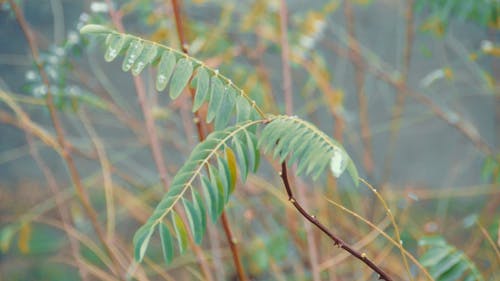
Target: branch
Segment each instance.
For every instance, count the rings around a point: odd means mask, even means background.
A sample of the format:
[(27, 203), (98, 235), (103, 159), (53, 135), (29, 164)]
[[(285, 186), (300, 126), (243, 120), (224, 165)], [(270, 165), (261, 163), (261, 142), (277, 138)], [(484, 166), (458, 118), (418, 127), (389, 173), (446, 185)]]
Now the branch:
[[(359, 109), (359, 117), (362, 140), (364, 146), (363, 157), (363, 162), (366, 172), (369, 177), (373, 177), (374, 165), (371, 132), (369, 118), (368, 102), (365, 90), (365, 69), (359, 65), (354, 64), (355, 76), (355, 85), (358, 99)], [(355, 16), (350, 1), (345, 1), (344, 6), (344, 16), (346, 20), (346, 26), (349, 36), (354, 39), (356, 38), (355, 31)], [(355, 50), (360, 50), (356, 40), (353, 40), (348, 42), (353, 48)], [(352, 56), (359, 56), (357, 52), (352, 52)]]
[(365, 253), (361, 253), (354, 249), (327, 229), (322, 223), (317, 220), (315, 216), (310, 215), (295, 199), (291, 188), (288, 179), (286, 164), (284, 161), (281, 165), (282, 169), (280, 175), (284, 184), (288, 198), (288, 199), (301, 214), (305, 218), (314, 225), (318, 228), (325, 234), (333, 241), (335, 246), (343, 249), (364, 263), (379, 275), (380, 280), (392, 281), (393, 279), (387, 275), (384, 271), (373, 262), (369, 259)]
[[(221, 214), (221, 220), (226, 239), (229, 245), (231, 252), (233, 261), (236, 271), (238, 277), (240, 281), (247, 281), (248, 279), (245, 273), (237, 246), (237, 241), (234, 237), (231, 230), (230, 226), (229, 221), (224, 210)], [(183, 24), (181, 16), (181, 8), (177, 0), (171, 0), (175, 18), (177, 34), (180, 42), (181, 47), (183, 52), (187, 54), (188, 52), (186, 39), (185, 38)], [(194, 113), (195, 117), (195, 123), (197, 130), (200, 143), (205, 137), (203, 130), (203, 120), (206, 118), (200, 118), (200, 113), (201, 112), (197, 111)], [(194, 102), (195, 93), (192, 89), (188, 89), (190, 90), (191, 102)]]
[(47, 91), (46, 96), (46, 103), (49, 110), (51, 120), (55, 129), (58, 143), (62, 150), (61, 155), (67, 166), (78, 197), (85, 210), (98, 237), (112, 261), (114, 266), (111, 270), (119, 276), (119, 272), (120, 266), (118, 262), (118, 257), (111, 247), (109, 243), (105, 238), (104, 232), (98, 221), (98, 216), (96, 211), (93, 207), (88, 194), (82, 183), (79, 173), (71, 153), (71, 149), (65, 137), (65, 133), (60, 120), (54, 103), (49, 80), (40, 59), (39, 50), (31, 29), (18, 5), (12, 0), (8, 1), (23, 32), (28, 42), (35, 64), (38, 69), (44, 85)]

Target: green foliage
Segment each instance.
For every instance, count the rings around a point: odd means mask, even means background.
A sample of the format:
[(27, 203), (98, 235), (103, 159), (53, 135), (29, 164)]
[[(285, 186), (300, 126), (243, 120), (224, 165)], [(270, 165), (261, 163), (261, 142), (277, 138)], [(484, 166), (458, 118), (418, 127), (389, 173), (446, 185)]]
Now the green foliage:
[(498, 159), (500, 159), (500, 155), (495, 157), (491, 156), (485, 159), (481, 173), (482, 180), (486, 182), (491, 180), (494, 183), (500, 183), (500, 163)]
[(419, 242), (419, 245), (428, 249), (419, 259), (419, 262), (428, 269), (432, 277), (437, 281), (447, 281), (462, 280), (473, 281), (475, 280), (480, 281), (484, 280), (479, 271), (474, 264), (463, 252), (448, 244), (445, 239), (439, 236), (422, 238)]
[(261, 110), (256, 107), (255, 102), (248, 97), (242, 90), (233, 84), (231, 80), (221, 74), (216, 70), (209, 68), (200, 61), (183, 53), (169, 47), (128, 34), (123, 34), (99, 25), (86, 25), (79, 31), (83, 34), (106, 35), (105, 41), (106, 49), (104, 59), (109, 62), (123, 54), (122, 71), (131, 71), (133, 75), (138, 75), (149, 65), (156, 66), (157, 72), (155, 85), (158, 91), (164, 91), (169, 84), (169, 96), (173, 99), (177, 99), (192, 78), (191, 86), (196, 89), (193, 111), (198, 110), (204, 102), (209, 102), (207, 117), (208, 124), (214, 121), (216, 129), (222, 129), (228, 124), (234, 111), (237, 121), (250, 120), (257, 112), (263, 117)]
[[(317, 178), (329, 164), (334, 176), (339, 177), (346, 168), (357, 186), (358, 182), (358, 175), (354, 164), (341, 145), (330, 138), (313, 125), (296, 117), (282, 116), (270, 116), (266, 118), (242, 90), (232, 84), (231, 80), (219, 74), (217, 70), (212, 70), (199, 61), (175, 50), (131, 35), (118, 33), (102, 26), (88, 25), (81, 29), (82, 34), (106, 34), (106, 44), (105, 61), (113, 61), (118, 55), (123, 54), (122, 71), (132, 71), (133, 76), (140, 74), (147, 65), (157, 66), (156, 87), (158, 91), (163, 91), (170, 83), (169, 94), (172, 99), (178, 98), (194, 74), (192, 85), (196, 90), (192, 110), (197, 111), (203, 103), (208, 103), (207, 122), (214, 122), (215, 131), (196, 147), (173, 179), (169, 190), (162, 199), (148, 220), (136, 233), (133, 238), (135, 259), (139, 261), (143, 259), (154, 231), (158, 228), (165, 260), (168, 264), (173, 258), (173, 237), (177, 239), (179, 251), (183, 253), (187, 249), (189, 228), (196, 243), (201, 243), (206, 227), (206, 217), (208, 213), (214, 223), (222, 212), (235, 186), (238, 164), (241, 178), (244, 182), (249, 172), (256, 172), (260, 161), (260, 148), (265, 152), (271, 152), (283, 162), (289, 156), (289, 164), (298, 163), (298, 174), (307, 174)], [(258, 141), (254, 127), (260, 123), (267, 123)], [(236, 125), (226, 128), (234, 111)], [(182, 204), (186, 220), (180, 216), (178, 202)], [(255, 108), (262, 118), (253, 122)], [(195, 188), (195, 182), (199, 183), (198, 187), (203, 190), (203, 197)], [(170, 228), (164, 221), (170, 215)]]
[[(172, 259), (172, 237), (174, 233), (181, 253), (187, 248), (188, 234), (184, 221), (174, 209), (181, 202), (188, 219), (190, 229), (195, 241), (200, 244), (206, 227), (206, 212), (210, 215), (214, 222), (221, 213), (235, 184), (235, 158), (239, 158), (240, 171), (256, 170), (258, 164), (256, 160), (257, 146), (256, 139), (250, 128), (263, 121), (248, 121), (221, 131), (216, 131), (209, 135), (206, 140), (195, 147), (189, 157), (173, 179), (169, 190), (161, 200), (148, 220), (136, 233), (133, 240), (136, 260), (141, 261), (144, 256), (151, 237), (157, 225), (160, 233), (164, 255), (167, 263)], [(201, 183), (201, 187), (204, 191), (205, 204), (195, 189), (195, 180)], [(165, 219), (170, 213), (173, 233), (164, 224)], [(230, 146), (245, 147), (241, 150), (236, 150), (236, 156), (225, 156), (232, 154)], [(240, 159), (254, 159), (254, 162), (244, 161)], [(189, 199), (188, 191), (192, 191)], [(205, 169), (209, 171), (204, 173)]]
[(272, 153), (275, 158), (279, 158), (280, 162), (284, 161), (289, 157), (288, 164), (298, 163), (297, 174), (310, 174), (315, 178), (322, 174), (325, 168), (330, 165), (331, 170), (335, 177), (339, 177), (346, 168), (356, 186), (359, 184), (358, 173), (352, 161), (343, 148), (339, 143), (332, 139), (312, 124), (297, 117), (281, 116), (277, 116), (265, 127), (259, 140), (259, 147), (265, 152)]
[(417, 0), (414, 5), (418, 13), (419, 12), (428, 11), (429, 15), (427, 19), (423, 24), (424, 30), (434, 30), (441, 35), (445, 30), (450, 21), (455, 18), (463, 20), (470, 20), (475, 21), (483, 25), (498, 26), (499, 6), (498, 1), (493, 0), (452, 0)]

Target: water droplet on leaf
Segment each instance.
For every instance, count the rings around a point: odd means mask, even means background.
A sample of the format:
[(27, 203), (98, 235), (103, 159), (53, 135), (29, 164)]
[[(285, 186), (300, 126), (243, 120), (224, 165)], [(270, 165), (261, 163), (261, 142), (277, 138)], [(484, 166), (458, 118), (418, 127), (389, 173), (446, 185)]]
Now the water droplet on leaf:
[(330, 168), (333, 175), (337, 178), (343, 173), (347, 166), (347, 158), (344, 151), (334, 146), (333, 151), (333, 155), (330, 161)]

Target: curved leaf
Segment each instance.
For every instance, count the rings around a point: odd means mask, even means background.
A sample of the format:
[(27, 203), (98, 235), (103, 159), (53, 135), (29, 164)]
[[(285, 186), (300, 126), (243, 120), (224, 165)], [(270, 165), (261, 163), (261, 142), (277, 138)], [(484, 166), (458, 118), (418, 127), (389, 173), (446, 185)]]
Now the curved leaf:
[[(237, 139), (241, 134), (262, 121), (257, 119), (256, 121), (250, 121), (230, 127), (222, 131), (217, 131), (207, 136), (206, 140), (195, 147), (186, 162), (180, 169), (173, 179), (169, 190), (156, 207), (154, 211), (145, 224), (138, 230), (134, 236), (134, 246), (136, 250), (136, 258), (138, 261), (142, 260), (151, 236), (156, 226), (161, 223), (168, 214), (171, 214), (172, 224), (174, 227), (181, 252), (184, 251), (187, 237), (185, 225), (180, 223), (182, 221), (177, 213), (174, 212), (174, 208), (179, 201), (184, 201), (190, 226), (195, 238), (200, 242), (205, 228), (204, 210), (202, 201), (196, 193), (192, 196), (193, 202), (187, 203), (186, 192), (193, 189), (196, 179), (199, 179), (205, 192), (205, 200), (207, 203), (209, 212), (213, 220), (217, 218), (223, 210), (226, 199), (228, 193), (221, 179), (221, 175), (227, 174), (223, 163), (220, 170), (208, 164), (209, 160), (214, 157), (218, 158), (224, 155), (221, 150), (228, 145), (228, 141)], [(209, 168), (210, 180), (203, 173), (205, 167)]]
[[(198, 110), (205, 101), (209, 103), (209, 110), (206, 122), (211, 123), (215, 118), (217, 130), (223, 128), (228, 122), (232, 120), (231, 116), (234, 110), (236, 116), (233, 120), (237, 123), (254, 118), (257, 113), (263, 118), (264, 114), (254, 101), (239, 88), (232, 83), (230, 79), (221, 74), (216, 70), (210, 68), (202, 62), (179, 51), (163, 45), (128, 34), (119, 33), (109, 28), (97, 25), (86, 25), (81, 30), (82, 34), (99, 35), (107, 35), (105, 42), (107, 48), (105, 56), (106, 61), (111, 61), (121, 54), (126, 54), (122, 66), (124, 71), (132, 70), (132, 75), (139, 75), (147, 65), (157, 65), (157, 72), (155, 86), (158, 91), (163, 91), (170, 81), (169, 96), (174, 99), (178, 97), (189, 81), (193, 72), (197, 69), (197, 74), (193, 80), (197, 81), (191, 85), (196, 89), (195, 99), (193, 103), (193, 111)], [(214, 84), (210, 81), (218, 81)]]
[(462, 251), (461, 251), (450, 245), (440, 236), (435, 236), (431, 237), (425, 237), (419, 240), (419, 245), (427, 248), (427, 251), (418, 259), (422, 266), (428, 268), (430, 275), (437, 281), (455, 281), (459, 280), (480, 281), (485, 281), (474, 264)]
[(184, 253), (187, 247), (188, 241), (188, 235), (187, 230), (181, 217), (174, 211), (172, 211), (172, 218), (173, 224), (177, 239), (179, 248), (181, 254)]
[(186, 86), (190, 79), (192, 74), (193, 68), (191, 61), (185, 58), (183, 58), (178, 61), (173, 74), (170, 85), (169, 94), (172, 99), (179, 97), (183, 90)]
[[(292, 116), (274, 116), (269, 118), (269, 122), (263, 130), (259, 139), (258, 144), (261, 149), (266, 152), (273, 152), (274, 157), (278, 157), (282, 161), (289, 157), (289, 164), (297, 163), (297, 174), (305, 173), (312, 175), (315, 179), (322, 173), (328, 164), (330, 164), (333, 175), (338, 177), (347, 169), (356, 186), (359, 181), (357, 171), (351, 159), (340, 144), (329, 137), (312, 124), (299, 118)], [(253, 163), (250, 158), (249, 164)], [(253, 149), (249, 145), (248, 149)]]
[(173, 258), (174, 253), (172, 237), (167, 227), (164, 223), (160, 223), (158, 226), (160, 235), (162, 250), (164, 258), (166, 264), (170, 264)]
[(171, 75), (172, 75), (176, 63), (176, 59), (174, 53), (169, 51), (166, 51), (162, 54), (158, 68), (157, 74), (156, 85), (156, 90), (159, 92), (163, 91), (166, 87)]
[(194, 112), (198, 110), (206, 100), (207, 99), (207, 95), (209, 88), (209, 76), (207, 72), (204, 67), (199, 67), (198, 70), (196, 77), (196, 88), (197, 88), (194, 99), (192, 111)]

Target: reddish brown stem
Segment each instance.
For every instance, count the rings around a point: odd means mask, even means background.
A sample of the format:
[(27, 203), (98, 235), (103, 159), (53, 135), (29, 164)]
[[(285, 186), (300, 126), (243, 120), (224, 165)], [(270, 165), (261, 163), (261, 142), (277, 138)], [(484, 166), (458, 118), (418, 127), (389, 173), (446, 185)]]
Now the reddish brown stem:
[(289, 62), (290, 54), (288, 40), (288, 30), (287, 26), (288, 22), (288, 12), (286, 2), (285, 0), (280, 0), (280, 26), (281, 30), (280, 39), (282, 50), (281, 54), (282, 60), (283, 89), (284, 96), (285, 102), (285, 109), (286, 114), (291, 115), (293, 112), (293, 103), (292, 84), (290, 66)]
[(392, 281), (393, 279), (378, 266), (374, 262), (369, 259), (365, 253), (361, 253), (353, 248), (347, 244), (341, 239), (327, 229), (316, 217), (309, 214), (296, 200), (293, 194), (293, 192), (288, 179), (286, 163), (284, 161), (281, 165), (281, 171), (280, 176), (283, 182), (289, 200), (293, 205), (301, 214), (301, 215), (319, 229), (331, 239), (334, 243), (334, 245), (344, 250), (364, 263), (379, 275), (380, 280)]
[(62, 149), (61, 155), (67, 166), (70, 174), (71, 179), (75, 187), (76, 193), (84, 208), (99, 239), (113, 262), (114, 268), (111, 268), (115, 274), (119, 274), (119, 267), (117, 257), (106, 240), (101, 226), (98, 221), (98, 216), (90, 201), (89, 196), (82, 183), (80, 176), (73, 159), (70, 147), (65, 138), (64, 130), (58, 117), (50, 87), (49, 79), (44, 69), (40, 59), (38, 47), (36, 43), (32, 32), (21, 10), (13, 0), (9, 0), (9, 3), (24, 34), (28, 42), (33, 58), (38, 69), (43, 83), (46, 88), (46, 100), (52, 122), (56, 132), (58, 142)]
[[(236, 244), (236, 240), (233, 236), (227, 216), (224, 210), (221, 215), (221, 220), (226, 238), (230, 248), (237, 275), (240, 281), (244, 281), (248, 280), (241, 262), (240, 255)], [(181, 16), (181, 8), (177, 0), (171, 0), (172, 5), (175, 19), (177, 32), (179, 39), (181, 47), (184, 53), (188, 54), (187, 45), (185, 39), (183, 24)], [(199, 140), (202, 141), (206, 138), (203, 131), (203, 122), (199, 110), (194, 113), (195, 117), (195, 124), (197, 129)], [(193, 103), (195, 92), (190, 90), (191, 100)]]
[[(164, 190), (167, 191), (170, 184), (170, 178), (168, 175), (161, 147), (155, 126), (155, 121), (149, 105), (143, 80), (138, 76), (134, 76), (133, 80), (136, 91), (135, 91), (142, 111), (145, 123), (152, 156), (159, 174)], [(113, 5), (110, 0), (105, 0), (109, 7), (109, 12), (113, 23), (118, 30), (123, 33), (125, 32), (120, 13), (119, 13), (113, 9)]]

